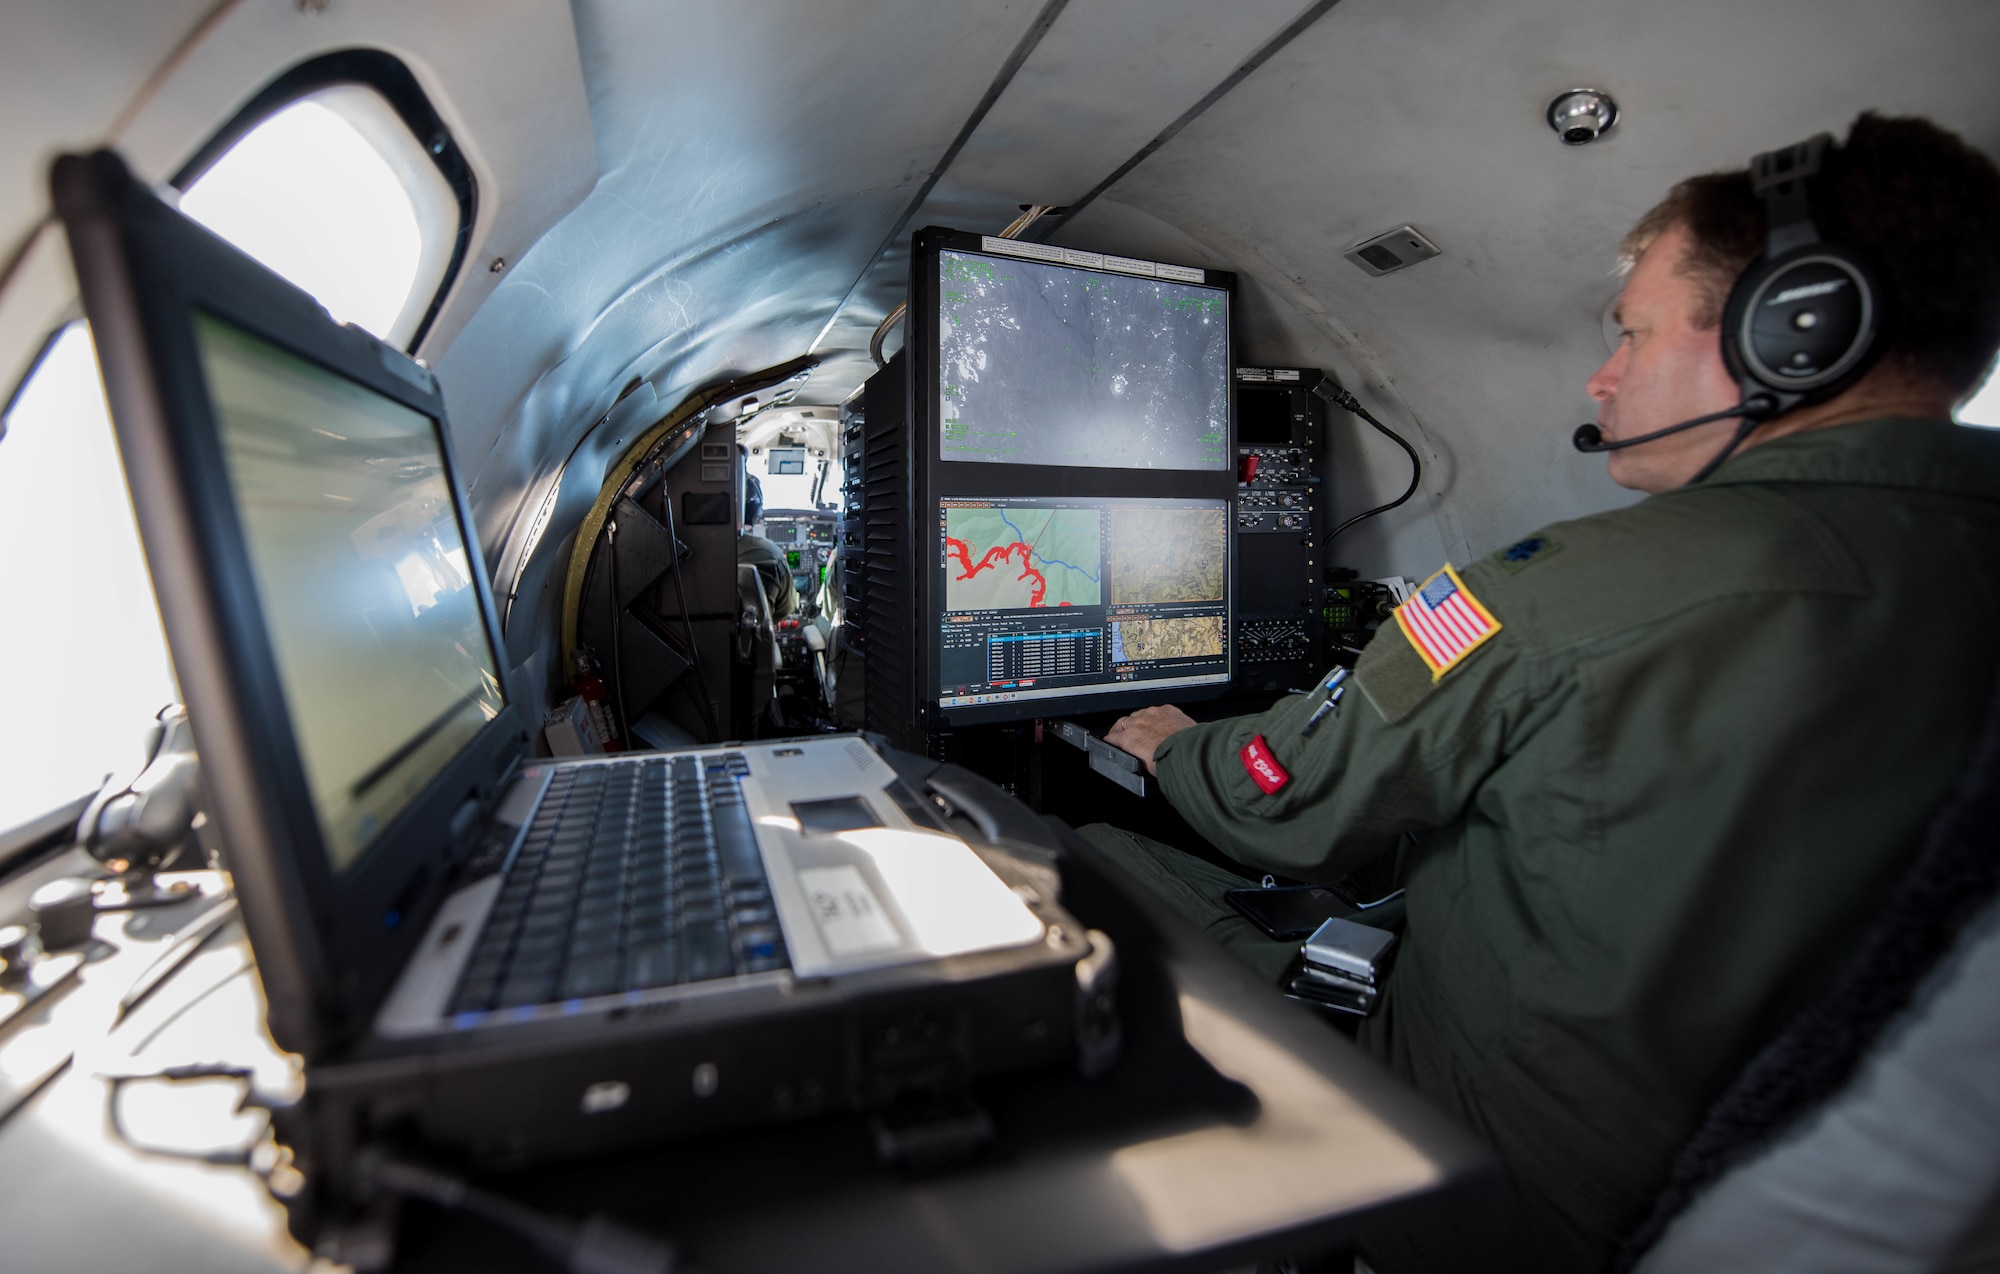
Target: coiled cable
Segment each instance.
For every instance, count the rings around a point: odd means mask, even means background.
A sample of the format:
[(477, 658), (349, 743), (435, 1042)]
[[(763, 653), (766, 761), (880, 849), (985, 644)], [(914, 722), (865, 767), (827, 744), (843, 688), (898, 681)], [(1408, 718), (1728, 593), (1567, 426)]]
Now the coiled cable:
[(1406, 440), (1382, 423), (1349, 391), (1328, 376), (1322, 378), (1312, 391), (1315, 395), (1352, 413), (1397, 444), (1409, 457), (1412, 468), (1409, 484), (1402, 493), (1393, 500), (1355, 515), (1336, 525), (1320, 542), (1322, 548), (1352, 526), (1400, 506), (1408, 501), (1418, 489), (1422, 471), (1421, 461), (1417, 452)]

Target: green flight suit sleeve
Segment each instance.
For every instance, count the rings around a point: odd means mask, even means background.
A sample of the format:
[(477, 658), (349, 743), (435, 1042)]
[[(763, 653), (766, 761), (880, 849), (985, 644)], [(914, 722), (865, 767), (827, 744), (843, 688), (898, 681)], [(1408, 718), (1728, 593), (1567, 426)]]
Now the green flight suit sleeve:
[[(1200, 725), (1168, 738), (1155, 755), (1163, 793), (1192, 826), (1216, 846), (1250, 867), (1311, 879), (1334, 880), (1395, 846), (1399, 834), (1442, 827), (1458, 820), (1479, 785), (1548, 706), (1535, 703), (1532, 669), (1520, 635), (1506, 626), (1504, 584), (1482, 563), (1461, 573), (1467, 587), (1497, 616), (1502, 628), (1437, 681), (1395, 621), (1386, 622), (1363, 654), (1342, 703), (1307, 737), (1302, 731), (1326, 693), (1289, 696), (1264, 713)], [(1258, 736), (1287, 776), (1283, 784), (1267, 794), (1253, 777), (1242, 753)]]
[(774, 621), (787, 618), (799, 608), (800, 599), (784, 551), (773, 542), (763, 537), (742, 534), (738, 539), (737, 560), (739, 565), (752, 565), (761, 577)]

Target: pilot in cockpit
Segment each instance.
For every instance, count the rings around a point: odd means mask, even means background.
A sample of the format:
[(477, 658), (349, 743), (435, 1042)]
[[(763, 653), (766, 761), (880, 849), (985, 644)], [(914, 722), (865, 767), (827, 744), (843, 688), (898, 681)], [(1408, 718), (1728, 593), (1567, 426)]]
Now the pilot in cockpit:
[[(1683, 180), (1625, 236), (1617, 348), (1588, 382), (1599, 422), (1577, 432), (1579, 449), (1608, 451), (1611, 478), (1650, 497), (1626, 508), (1541, 529), (1461, 569), (1446, 565), (1401, 606), (1351, 672), (1261, 714), (1199, 725), (1170, 705), (1129, 714), (1107, 736), (1154, 770), (1168, 799), (1240, 872), (1103, 824), (1084, 833), (1245, 960), (1275, 980), (1298, 951), (1254, 930), (1220, 898), (1266, 871), (1328, 883), (1366, 866), (1408, 889), (1403, 951), (1360, 1041), (1406, 1079), (1494, 1141), (1510, 1168), (1518, 1227), (1507, 1241), (1545, 1270), (1603, 1268), (1644, 1210), (1709, 1099), (1852, 954), (1858, 925), (1907, 870), (1928, 819), (1967, 762), (2000, 667), (2000, 436), (1951, 422), (2000, 346), (2000, 171), (1976, 149), (1926, 121), (1862, 115), (1839, 146), (1819, 138), (1762, 166)], [(1485, 1260), (1418, 1251), (1393, 1268), (1492, 1268)]]
[(773, 621), (789, 618), (799, 608), (800, 598), (789, 563), (782, 548), (756, 531), (763, 522), (763, 499), (761, 481), (746, 471), (743, 517), (744, 532), (737, 540), (737, 563), (754, 567), (762, 581)]

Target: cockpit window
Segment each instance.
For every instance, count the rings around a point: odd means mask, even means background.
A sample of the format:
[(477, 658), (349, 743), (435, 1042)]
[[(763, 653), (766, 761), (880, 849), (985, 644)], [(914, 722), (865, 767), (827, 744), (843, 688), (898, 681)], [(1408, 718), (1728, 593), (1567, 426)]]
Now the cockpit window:
[[(0, 830), (18, 827), (95, 790), (109, 773), (134, 766), (147, 725), (177, 694), (86, 324), (76, 321), (57, 334), (7, 407), (0, 443), (0, 615), (0, 695), (8, 726), (0, 735)], [(402, 67), (387, 56), (351, 51), (294, 70), (271, 87), (268, 114), (233, 120), (180, 176), (183, 211), (313, 295), (333, 315), (408, 350), (420, 339), (462, 253), (472, 194), (461, 156)]]
[(837, 461), (823, 455), (816, 455), (806, 447), (776, 446), (762, 449), (763, 454), (751, 458), (749, 468), (762, 484), (763, 500), (765, 509), (810, 510), (816, 508), (839, 509), (841, 501), (842, 468)]

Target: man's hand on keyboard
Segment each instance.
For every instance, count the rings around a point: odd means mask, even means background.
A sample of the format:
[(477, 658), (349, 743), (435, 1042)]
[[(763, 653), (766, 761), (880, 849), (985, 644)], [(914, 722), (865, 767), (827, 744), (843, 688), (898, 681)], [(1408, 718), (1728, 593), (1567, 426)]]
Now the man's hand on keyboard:
[(1174, 705), (1161, 705), (1143, 709), (1119, 719), (1105, 735), (1106, 742), (1127, 752), (1140, 759), (1150, 774), (1156, 774), (1155, 753), (1159, 745), (1172, 735), (1193, 726), (1197, 723)]

